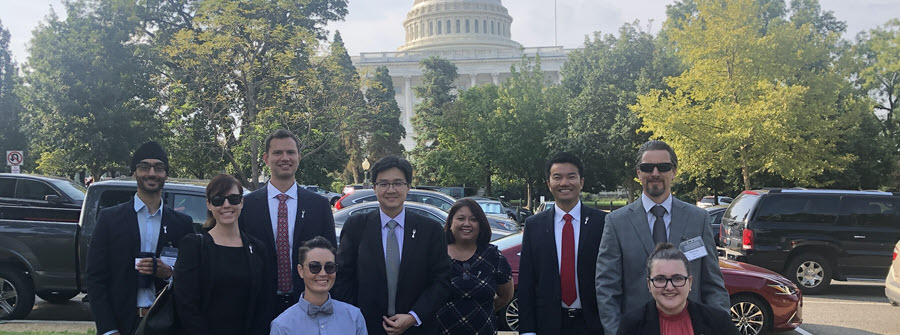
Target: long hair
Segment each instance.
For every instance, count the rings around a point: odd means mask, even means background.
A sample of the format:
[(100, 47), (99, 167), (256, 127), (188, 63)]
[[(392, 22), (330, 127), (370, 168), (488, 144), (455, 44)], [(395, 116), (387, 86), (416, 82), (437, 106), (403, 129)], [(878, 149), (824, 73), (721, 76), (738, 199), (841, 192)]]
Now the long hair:
[[(224, 174), (220, 174), (212, 179), (206, 187), (206, 198), (208, 202), (213, 197), (219, 195), (226, 195), (235, 185), (238, 189), (239, 194), (243, 194), (243, 188), (239, 181), (230, 175)], [(207, 210), (207, 219), (202, 226), (203, 229), (209, 230), (215, 227), (216, 221), (211, 211)]]
[(476, 245), (480, 247), (490, 243), (492, 232), (486, 215), (480, 205), (474, 200), (468, 198), (464, 198), (457, 201), (451, 208), (445, 224), (445, 234), (448, 244), (452, 244), (456, 242), (451, 229), (454, 217), (461, 208), (466, 207), (472, 212), (478, 222), (479, 234), (476, 240)]

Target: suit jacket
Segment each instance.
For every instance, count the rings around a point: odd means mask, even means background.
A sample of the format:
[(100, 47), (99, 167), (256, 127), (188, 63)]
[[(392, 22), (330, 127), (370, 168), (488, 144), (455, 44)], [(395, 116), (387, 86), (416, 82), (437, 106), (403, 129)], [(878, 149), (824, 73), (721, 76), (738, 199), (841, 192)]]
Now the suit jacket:
[[(410, 327), (404, 334), (438, 334), (437, 323), (434, 319), (437, 309), (446, 299), (449, 293), (449, 279), (450, 263), (445, 235), (441, 226), (410, 211), (406, 211), (396, 301), (396, 312), (402, 314), (412, 311), (420, 318), (422, 325)], [(387, 306), (388, 302), (385, 257), (382, 241), (380, 211), (375, 211), (362, 215), (355, 215), (349, 218), (342, 229), (338, 258), (339, 269), (335, 285), (331, 292), (336, 299), (357, 306), (363, 314), (369, 334), (385, 334), (382, 316), (387, 316)]]
[[(125, 203), (101, 210), (89, 245), (85, 278), (90, 298), (90, 305), (99, 335), (117, 328), (123, 334), (132, 334), (139, 324), (137, 316), (137, 296), (138, 274), (134, 261), (139, 255), (141, 243), (137, 217), (133, 199)], [(160, 230), (155, 253), (158, 258), (163, 247), (170, 246), (177, 248), (182, 237), (193, 232), (192, 217), (163, 206)], [(158, 278), (155, 283), (158, 292), (168, 283), (164, 280)]]
[[(596, 285), (597, 297), (601, 319), (607, 334), (615, 334), (624, 313), (642, 306), (652, 299), (647, 286), (647, 277), (646, 262), (655, 248), (646, 212), (641, 201), (636, 201), (605, 216), (606, 222), (597, 259)], [(671, 218), (669, 229), (669, 242), (677, 246), (684, 241), (701, 235), (707, 251), (707, 256), (691, 261), (689, 270), (694, 279), (689, 296), (690, 299), (725, 311), (729, 311), (729, 298), (719, 266), (713, 235), (708, 223), (708, 213), (702, 209), (673, 198)]]
[[(739, 331), (731, 319), (730, 315), (718, 308), (705, 305), (691, 301), (688, 301), (687, 308), (689, 313), (694, 334), (699, 335), (740, 335)], [(660, 323), (658, 311), (655, 301), (652, 300), (642, 307), (631, 311), (626, 314), (618, 331), (617, 335), (660, 335)]]
[[(304, 242), (318, 236), (323, 236), (336, 246), (336, 239), (334, 221), (329, 201), (323, 197), (299, 187), (297, 187), (296, 199), (298, 200), (297, 212), (293, 237), (291, 266), (293, 294), (292, 300), (295, 304), (304, 290), (304, 283), (296, 269), (298, 262), (297, 248)], [(275, 244), (275, 237), (273, 232), (266, 187), (262, 187), (244, 197), (244, 205), (239, 220), (240, 229), (262, 242), (267, 249), (266, 254), (270, 255), (264, 264), (272, 289), (270, 294), (272, 299), (276, 299), (277, 277), (277, 254)], [(282, 311), (273, 309), (270, 321), (279, 315)]]
[[(520, 318), (519, 333), (535, 332), (539, 334), (561, 334), (561, 284), (554, 227), (555, 223), (555, 206), (527, 219), (523, 235), (518, 282), (518, 297)], [(587, 328), (591, 334), (604, 334), (599, 316), (594, 285), (597, 254), (603, 231), (606, 213), (581, 204), (580, 230), (577, 254), (576, 278), (579, 286), (579, 295)]]
[(248, 256), (248, 264), (215, 264), (215, 241), (206, 230), (200, 233), (186, 235), (181, 241), (182, 248), (179, 253), (179, 260), (176, 264), (176, 270), (173, 282), (175, 305), (180, 327), (180, 334), (212, 334), (208, 326), (217, 320), (207, 318), (205, 312), (211, 305), (233, 305), (228, 296), (213, 295), (216, 279), (213, 275), (215, 268), (231, 266), (245, 266), (250, 276), (250, 287), (235, 287), (234, 290), (249, 291), (249, 302), (246, 306), (231, 306), (237, 308), (242, 308), (246, 317), (243, 334), (268, 334), (271, 311), (270, 291), (274, 289), (264, 270), (265, 260), (271, 257), (262, 242), (245, 233), (241, 233), (243, 248)]

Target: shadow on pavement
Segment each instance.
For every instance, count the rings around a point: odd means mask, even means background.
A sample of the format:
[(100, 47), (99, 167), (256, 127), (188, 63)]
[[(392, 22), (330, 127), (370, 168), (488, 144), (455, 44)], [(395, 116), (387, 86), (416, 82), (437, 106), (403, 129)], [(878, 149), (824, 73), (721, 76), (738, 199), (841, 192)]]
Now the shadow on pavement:
[(882, 302), (887, 303), (889, 302), (885, 295), (885, 288), (883, 284), (834, 284), (821, 294), (815, 295), (804, 295), (804, 299), (812, 299), (835, 300), (848, 301), (871, 302)]
[(93, 317), (90, 308), (89, 304), (81, 301), (83, 293), (70, 300), (63, 303), (55, 304), (44, 301), (40, 299), (36, 299), (35, 306), (25, 320), (42, 320), (65, 321), (93, 321)]

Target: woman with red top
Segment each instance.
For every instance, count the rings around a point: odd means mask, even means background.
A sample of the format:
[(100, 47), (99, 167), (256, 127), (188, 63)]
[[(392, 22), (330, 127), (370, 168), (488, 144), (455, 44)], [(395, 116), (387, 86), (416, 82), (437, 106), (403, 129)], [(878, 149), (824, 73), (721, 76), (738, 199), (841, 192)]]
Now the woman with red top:
[(641, 308), (631, 311), (625, 315), (617, 334), (622, 335), (721, 335), (739, 335), (738, 330), (727, 313), (688, 299), (692, 278), (689, 272), (688, 261), (684, 254), (670, 243), (659, 243), (647, 262), (648, 286), (653, 300)]

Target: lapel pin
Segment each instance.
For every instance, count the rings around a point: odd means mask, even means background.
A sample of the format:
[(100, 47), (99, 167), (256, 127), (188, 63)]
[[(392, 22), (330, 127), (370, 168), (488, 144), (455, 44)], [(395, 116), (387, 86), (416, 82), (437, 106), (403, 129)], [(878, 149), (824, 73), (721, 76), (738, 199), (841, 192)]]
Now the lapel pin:
[(302, 210), (301, 213), (301, 219), (305, 218), (305, 210)]
[(583, 223), (585, 226), (588, 222), (590, 217), (585, 217), (585, 219)]
[(167, 234), (167, 225), (163, 225), (163, 228), (164, 234)]
[(413, 229), (411, 238), (415, 238), (416, 233), (416, 229)]
[(249, 250), (252, 255), (253, 252), (253, 245), (249, 245)]

